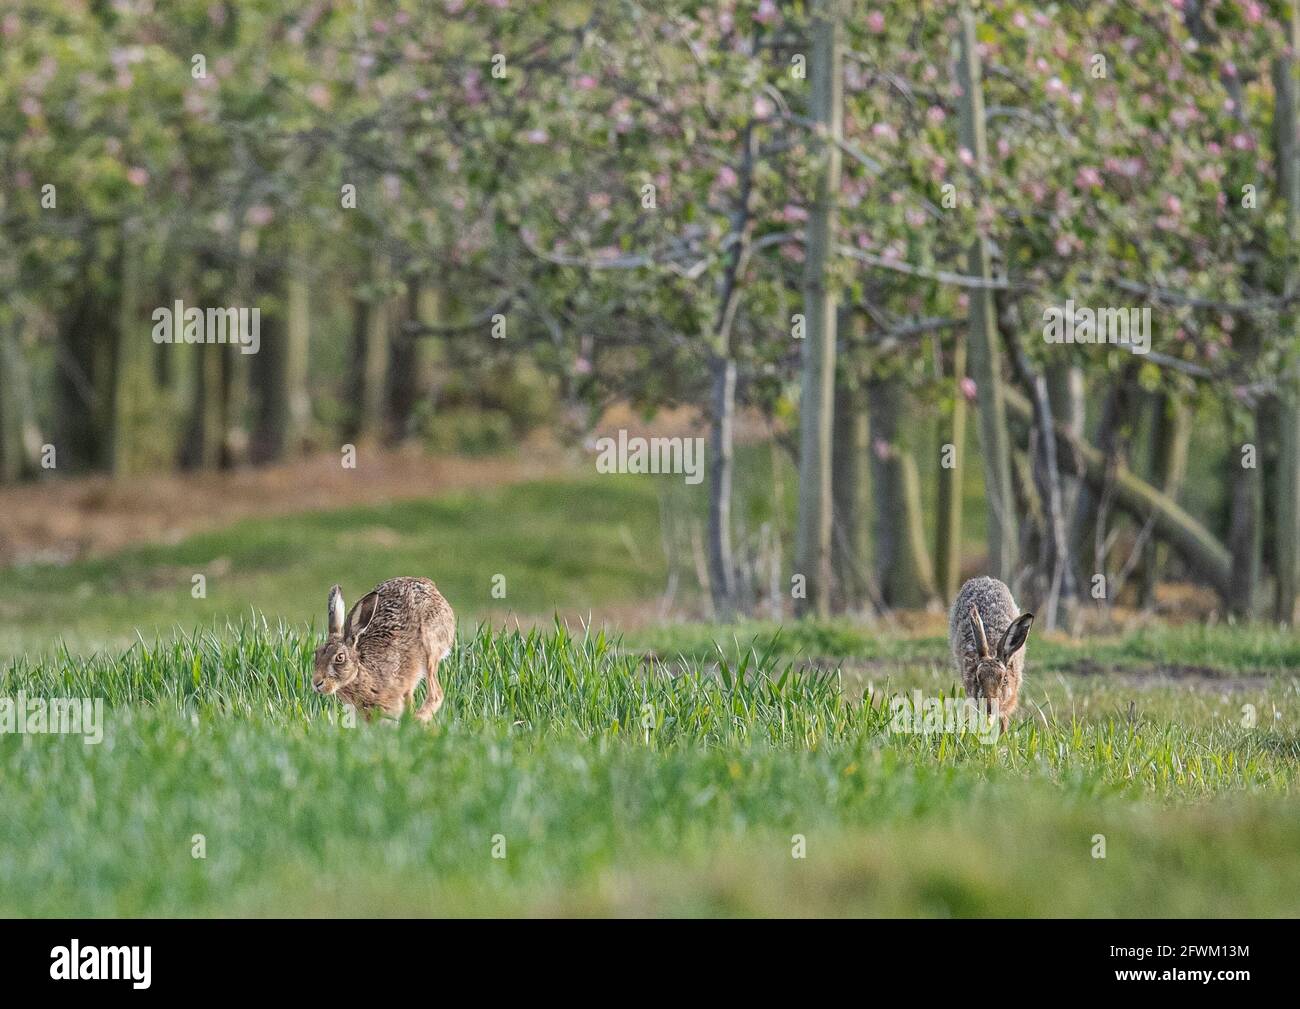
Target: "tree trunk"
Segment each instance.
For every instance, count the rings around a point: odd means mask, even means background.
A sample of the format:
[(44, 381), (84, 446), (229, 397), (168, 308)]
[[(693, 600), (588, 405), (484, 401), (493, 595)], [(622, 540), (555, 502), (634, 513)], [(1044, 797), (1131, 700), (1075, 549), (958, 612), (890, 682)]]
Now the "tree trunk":
[(830, 603), (832, 518), (831, 480), (836, 338), (835, 292), (831, 289), (828, 272), (835, 229), (837, 195), (841, 184), (842, 81), (837, 0), (819, 0), (812, 20), (812, 114), (823, 142), (816, 198), (809, 222), (805, 279), (806, 328), (800, 418), (800, 488), (795, 558), (796, 570), (806, 578), (806, 598), (796, 599), (796, 614), (828, 616)]
[(187, 465), (202, 469), (215, 469), (221, 465), (224, 430), (223, 425), (223, 348), (205, 345), (190, 347), (194, 374), (191, 431), (186, 459)]
[(892, 377), (870, 383), (868, 394), (872, 445), (871, 466), (875, 571), (883, 603), (892, 607), (920, 608), (931, 604), (935, 597), (933, 574), (926, 546), (917, 467), (904, 431), (906, 391), (900, 378)]
[[(1098, 546), (1105, 542), (1105, 517), (1101, 513), (1101, 504), (1106, 491), (1105, 482), (1095, 488), (1088, 480), (1080, 484), (1071, 533), (1074, 554), (1078, 559), (1080, 584), (1087, 584), (1094, 575), (1105, 573), (1107, 559)], [(1127, 443), (1124, 433), (1124, 418), (1129, 415), (1133, 396), (1135, 367), (1130, 361), (1108, 387), (1099, 417), (1095, 437), (1096, 449), (1111, 467), (1127, 463)]]
[[(248, 460), (250, 443), (249, 428), (251, 401), (251, 355), (245, 354), (238, 343), (228, 343), (222, 350), (223, 365), (222, 378), (223, 404), (222, 415), (223, 429), (222, 464), (229, 467), (241, 466)], [(240, 236), (240, 248), (233, 288), (233, 306), (250, 309), (254, 303), (253, 269), (258, 237), (250, 230)]]
[(1036, 490), (1043, 511), (1039, 525), (1043, 533), (1043, 541), (1036, 569), (1043, 588), (1041, 614), (1045, 630), (1067, 629), (1072, 634), (1076, 628), (1077, 602), (1074, 559), (1072, 555), (1064, 493), (1054, 432), (1056, 426), (1047, 379), (1033, 367), (1016, 336), (1019, 314), (1016, 306), (1008, 302), (1000, 316), (1000, 325), (1010, 363), (1019, 383), (1029, 392), (1033, 416), (1033, 425), (1029, 442), (1030, 467), (1029, 482)]
[[(1045, 369), (1052, 415), (1067, 431), (1077, 438), (1083, 438), (1085, 434), (1086, 416), (1085, 380), (1082, 368), (1075, 365), (1063, 365), (1057, 364)], [(1067, 516), (1072, 530), (1080, 503), (1082, 484), (1076, 477), (1063, 474), (1062, 485), (1066, 500)]]
[(427, 392), (420, 365), (420, 353), (429, 336), (416, 337), (406, 323), (421, 321), (421, 300), (424, 288), (413, 276), (408, 282), (406, 296), (391, 326), (389, 420), (390, 435), (395, 442), (405, 441), (415, 433), (415, 418), (418, 404)]
[[(288, 391), (288, 347), (285, 312), (261, 312), (260, 317), (260, 348), (253, 365), (253, 378), (257, 396), (255, 424), (250, 445), (250, 460), (258, 465), (284, 459), (289, 444)], [(254, 290), (260, 291), (282, 288), (288, 293), (285, 273), (293, 271), (291, 265), (286, 272), (276, 268), (257, 270)]]
[[(1186, 473), (1190, 426), (1187, 409), (1174, 399), (1166, 395), (1153, 396), (1150, 438), (1149, 474), (1152, 484), (1175, 501)], [(1167, 545), (1152, 539), (1144, 548), (1143, 577), (1140, 593), (1142, 606), (1153, 606), (1156, 600), (1156, 589), (1162, 576), (1167, 554)]]
[(84, 279), (58, 326), (57, 370), (55, 387), (56, 421), (54, 442), (57, 447), (56, 467), (61, 470), (85, 468), (99, 463), (104, 455), (101, 449), (108, 425), (103, 406), (106, 399), (109, 377), (105, 366), (110, 360), (102, 351), (112, 343), (103, 336), (101, 321), (110, 309), (101, 303), (93, 285)]
[(867, 588), (864, 577), (869, 565), (867, 527), (868, 520), (866, 476), (870, 449), (870, 426), (865, 393), (859, 376), (842, 367), (836, 390), (833, 454), (833, 549), (835, 582), (838, 590), (840, 608), (852, 612), (858, 610), (866, 600)]
[(1232, 558), (1232, 575), (1226, 602), (1228, 610), (1237, 617), (1248, 619), (1253, 616), (1255, 591), (1260, 578), (1262, 514), (1262, 474), (1259, 464), (1259, 444), (1256, 418), (1252, 415), (1236, 428), (1238, 436), (1234, 438), (1227, 462), (1226, 480), (1229, 488), (1229, 525), (1227, 545)]
[[(1073, 436), (1058, 423), (1055, 428), (1060, 458), (1065, 466), (1084, 479), (1098, 494), (1110, 481), (1116, 504), (1140, 523), (1152, 520), (1154, 534), (1173, 548), (1192, 571), (1206, 579), (1226, 601), (1231, 590), (1233, 560), (1228, 550), (1212, 533), (1165, 495), (1129, 471), (1121, 462), (1107, 459), (1098, 449)], [(1016, 390), (1008, 389), (1006, 399), (1008, 409), (1023, 421), (1032, 421), (1033, 412), (1029, 401)]]
[(25, 361), (17, 321), (11, 325), (0, 323), (0, 483), (11, 483), (35, 471), (41, 443), (36, 421), (29, 371)]
[(300, 237), (288, 270), (286, 282), (286, 323), (284, 329), (285, 346), (283, 382), (278, 392), (284, 401), (283, 413), (285, 426), (284, 449), (296, 453), (302, 450), (308, 437), (311, 424), (311, 400), (309, 389), (311, 322), (311, 290), (307, 248)]
[[(977, 389), (979, 416), (979, 441), (984, 468), (987, 505), (988, 573), (1008, 582), (1014, 577), (1016, 566), (1016, 524), (1011, 478), (1010, 442), (1007, 432), (1000, 361), (995, 336), (997, 331), (993, 291), (988, 286), (970, 291), (969, 353), (971, 370)], [(965, 3), (961, 11), (959, 74), (961, 131), (961, 144), (974, 156), (974, 185), (981, 194), (988, 161), (980, 62), (977, 45), (975, 16)], [(978, 236), (970, 249), (968, 272), (989, 282), (992, 278), (991, 255), (986, 237)]]
[(714, 357), (711, 362), (710, 469), (708, 534), (709, 548), (709, 584), (715, 620), (730, 620), (734, 615), (736, 585), (731, 535), (731, 513), (733, 470), (733, 432), (735, 405), (736, 366), (731, 357)]
[(115, 338), (113, 342), (113, 361), (110, 400), (112, 420), (108, 435), (107, 457), (110, 471), (114, 477), (125, 477), (140, 472), (143, 466), (141, 456), (149, 441), (149, 427), (153, 410), (154, 350), (150, 325), (142, 314), (145, 265), (143, 241), (135, 222), (127, 221), (122, 226), (119, 270), (120, 289)]
[[(181, 463), (185, 468), (214, 469), (220, 466), (223, 433), (223, 366), (224, 348), (206, 344), (194, 344), (169, 349), (182, 350), (181, 359), (189, 372), (186, 388), (187, 429), (181, 453)], [(200, 280), (207, 274), (217, 275), (217, 264), (211, 255), (200, 252), (193, 268), (179, 274), (173, 294), (187, 304), (202, 305), (209, 293)]]
[(386, 390), (389, 362), (389, 316), (386, 286), (389, 270), (386, 258), (377, 254), (372, 264), (372, 295), (370, 300), (357, 299), (354, 318), (354, 347), (353, 360), (356, 411), (352, 433), (359, 440), (379, 438), (384, 430)]
[[(1275, 480), (1273, 558), (1276, 580), (1274, 619), (1288, 626), (1294, 622), (1300, 570), (1300, 388), (1300, 377), (1296, 373), (1296, 354), (1287, 355), (1291, 369), (1281, 377), (1276, 413), (1279, 453)], [(1273, 78), (1275, 93), (1274, 128), (1276, 167), (1280, 194), (1286, 202), (1287, 227), (1291, 240), (1291, 255), (1282, 284), (1284, 293), (1293, 293), (1300, 285), (1300, 267), (1296, 265), (1295, 250), (1300, 247), (1300, 144), (1296, 141), (1300, 125), (1297, 95), (1297, 55), (1300, 51), (1300, 3), (1292, 0), (1288, 5), (1287, 52), (1273, 60)], [(1294, 310), (1280, 338), (1295, 348), (1297, 341), (1297, 318)]]
[(726, 268), (719, 282), (719, 308), (710, 334), (713, 353), (710, 359), (711, 378), (710, 427), (711, 448), (708, 533), (709, 589), (715, 619), (730, 620), (737, 608), (737, 576), (733, 551), (731, 506), (733, 489), (736, 364), (732, 349), (732, 333), (743, 280), (742, 275), (749, 256), (753, 217), (753, 176), (758, 144), (754, 125), (751, 121), (743, 131), (741, 151), (740, 190), (731, 218), (731, 243)]
[(9, 323), (0, 321), (0, 484), (16, 482), (22, 475), (24, 468), (21, 448), (19, 412), (19, 397), (25, 394), (25, 381), (20, 386), (19, 371), (19, 349)]
[[(938, 591), (943, 601), (948, 604), (955, 597), (959, 584), (963, 525), (963, 483), (967, 419), (967, 404), (961, 382), (966, 376), (966, 334), (957, 333), (954, 340), (952, 383), (952, 412), (941, 424), (943, 433), (940, 440), (940, 467), (938, 473), (938, 485), (935, 562), (935, 572)], [(952, 457), (944, 458), (949, 451)]]

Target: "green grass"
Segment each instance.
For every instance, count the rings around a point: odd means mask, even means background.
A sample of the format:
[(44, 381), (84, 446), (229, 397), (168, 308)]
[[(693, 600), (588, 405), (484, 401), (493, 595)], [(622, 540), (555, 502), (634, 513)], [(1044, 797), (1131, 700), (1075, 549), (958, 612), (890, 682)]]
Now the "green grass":
[[(472, 622), (487, 613), (547, 614), (645, 598), (663, 590), (666, 569), (659, 543), (658, 485), (654, 481), (602, 476), (532, 483), (439, 498), (243, 521), (218, 531), (190, 536), (179, 544), (129, 548), (110, 557), (64, 565), (32, 565), (4, 571), (0, 581), (0, 656), (42, 651), (63, 640), (75, 651), (125, 647), (139, 633), (147, 638), (179, 628), (221, 625), (256, 610), (292, 622), (323, 621), (327, 589), (335, 582), (342, 584), (349, 603), (396, 573), (432, 576), (462, 619)], [(205, 598), (193, 598), (193, 576), (205, 575)], [(505, 598), (493, 597), (493, 575), (504, 575)]]
[[(92, 746), (73, 736), (0, 734), (0, 915), (469, 914), (1295, 915), (1300, 912), (1300, 679), (1300, 638), (1262, 627), (1159, 627), (1078, 641), (1034, 634), (1018, 724), (993, 746), (970, 734), (895, 732), (889, 702), (916, 689), (936, 699), (956, 693), (943, 636), (854, 621), (657, 626), (608, 638), (600, 629), (519, 634), (477, 626), (480, 620), (644, 603), (665, 586), (660, 495), (681, 515), (702, 514), (703, 492), (636, 477), (562, 479), (430, 500), (260, 520), (96, 560), (7, 570), (0, 579), (0, 698), (103, 698), (104, 740)], [(394, 573), (429, 573), (457, 608), (462, 640), (443, 671), (448, 700), (435, 725), (353, 722), (307, 684), (327, 586), (339, 580), (351, 599)], [(793, 507), (794, 482), (778, 458), (786, 497), (773, 505), (771, 456), (750, 448), (737, 501), (749, 529)], [(207, 574), (207, 598), (191, 597), (193, 574)], [(496, 573), (506, 575), (506, 599), (491, 594)], [(1094, 836), (1105, 835), (1107, 858), (1093, 858)], [(791, 857), (797, 834), (808, 857)], [(191, 856), (199, 834), (207, 857)]]
[[(1032, 634), (1029, 647), (1030, 668), (1039, 673), (1137, 671), (1176, 674), (1189, 672), (1211, 677), (1292, 673), (1300, 668), (1300, 637), (1289, 631), (1266, 625), (1171, 626), (1155, 625), (1124, 634), (1071, 639), (1060, 635)], [(951, 663), (946, 636), (899, 632), (883, 626), (847, 619), (779, 624), (772, 621), (742, 621), (722, 629), (706, 624), (683, 623), (640, 629), (627, 633), (626, 645), (652, 654), (704, 660), (713, 656), (719, 636), (734, 649), (759, 641), (772, 644), (775, 655), (841, 665), (851, 671), (877, 664), (928, 664), (948, 670)]]
[[(774, 655), (747, 651), (680, 663), (647, 660), (599, 634), (481, 632), (464, 639), (444, 669), (448, 701), (433, 729), (407, 721), (349, 725), (337, 705), (306, 688), (313, 637), (298, 629), (246, 623), (219, 635), (199, 633), (110, 655), (18, 660), (5, 669), (0, 696), (102, 696), (107, 708), (104, 740), (91, 746), (74, 737), (1, 735), (0, 914), (469, 914), (510, 913), (1295, 914), (1300, 908), (1300, 807), (1293, 795), (1300, 763), (1298, 683), (1280, 677), (1246, 695), (1189, 694), (1175, 684), (1151, 687), (1131, 711), (1132, 689), (1098, 678), (1045, 678), (1034, 689), (1054, 715), (1027, 719), (994, 746), (967, 735), (892, 732), (887, 688), (856, 702), (833, 670), (801, 670)], [(1261, 715), (1255, 728), (1242, 726), (1239, 706), (1247, 695)], [(1091, 857), (1095, 834), (1106, 835), (1107, 859)], [(903, 663), (899, 679), (939, 675)], [(795, 834), (805, 837), (807, 859), (790, 857)], [(207, 858), (191, 857), (196, 834), (203, 834)], [(498, 834), (507, 857), (491, 857)]]

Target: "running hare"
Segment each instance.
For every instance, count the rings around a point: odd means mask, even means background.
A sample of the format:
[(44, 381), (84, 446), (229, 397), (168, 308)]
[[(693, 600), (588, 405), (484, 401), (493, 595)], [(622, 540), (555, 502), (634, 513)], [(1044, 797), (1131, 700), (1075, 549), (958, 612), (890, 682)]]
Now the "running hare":
[(313, 688), (321, 694), (337, 695), (345, 702), (364, 712), (368, 720), (375, 709), (397, 718), (411, 701), (422, 675), (428, 678), (428, 692), (415, 717), (426, 722), (440, 709), (445, 697), (437, 676), (438, 665), (449, 653), (456, 633), (452, 608), (428, 578), (400, 577), (385, 581), (355, 604), (345, 620), (343, 595), (338, 584), (331, 588), (328, 600), (328, 638), (315, 654)]
[(977, 699), (988, 699), (1000, 717), (1002, 732), (1007, 731), (1010, 715), (1016, 710), (1025, 657), (1024, 646), (1034, 619), (1032, 612), (1021, 614), (1008, 587), (1000, 580), (990, 577), (978, 577), (964, 583), (953, 606), (950, 619), (950, 646), (968, 696)]

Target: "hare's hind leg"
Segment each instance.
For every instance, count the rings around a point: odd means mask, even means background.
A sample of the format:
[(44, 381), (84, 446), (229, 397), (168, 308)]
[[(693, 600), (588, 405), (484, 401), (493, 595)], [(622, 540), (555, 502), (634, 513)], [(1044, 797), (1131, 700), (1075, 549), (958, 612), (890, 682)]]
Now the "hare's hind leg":
[(425, 641), (425, 670), (427, 678), (427, 691), (425, 699), (416, 714), (416, 718), (424, 723), (431, 720), (441, 707), (444, 700), (444, 692), (438, 679), (437, 672), (440, 661), (449, 654), (449, 649), (443, 648), (440, 642), (435, 641), (426, 636)]

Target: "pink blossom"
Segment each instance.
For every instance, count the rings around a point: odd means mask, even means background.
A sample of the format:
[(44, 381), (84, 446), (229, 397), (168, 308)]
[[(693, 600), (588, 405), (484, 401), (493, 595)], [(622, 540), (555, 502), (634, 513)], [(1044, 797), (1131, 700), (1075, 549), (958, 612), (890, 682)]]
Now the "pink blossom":
[(869, 31), (875, 34), (880, 34), (884, 33), (886, 26), (884, 15), (879, 11), (872, 10), (867, 16), (866, 23)]
[(1102, 178), (1100, 173), (1095, 167), (1087, 166), (1080, 169), (1076, 176), (1075, 183), (1076, 188), (1081, 189), (1094, 189), (1101, 188), (1102, 184)]
[(735, 186), (739, 181), (737, 173), (729, 165), (724, 165), (720, 170), (718, 174), (717, 183), (725, 189), (729, 189)]
[(753, 105), (753, 113), (754, 117), (761, 120), (765, 120), (769, 118), (774, 114), (775, 108), (771, 100), (763, 96), (759, 96), (755, 98)]
[(927, 109), (927, 119), (931, 124), (938, 125), (943, 123), (946, 118), (946, 112), (941, 106), (933, 105)]
[(549, 140), (549, 136), (546, 130), (540, 127), (531, 129), (526, 133), (524, 138), (527, 143), (534, 144), (546, 144)]
[(1069, 256), (1073, 250), (1073, 246), (1069, 236), (1062, 234), (1055, 239), (1054, 246), (1056, 253), (1061, 257)]
[(963, 165), (970, 167), (974, 165), (975, 159), (973, 154), (967, 147), (959, 147), (958, 154), (959, 159)]
[(150, 176), (146, 169), (142, 167), (134, 166), (127, 171), (127, 180), (133, 185), (137, 187), (143, 187), (148, 183)]
[(959, 383), (961, 393), (966, 400), (972, 403), (976, 401), (978, 390), (976, 382), (968, 376), (964, 376)]
[(481, 85), (482, 75), (478, 68), (470, 67), (462, 75), (461, 82), (467, 103), (471, 105), (481, 104), (486, 99), (486, 93)]
[(245, 217), (246, 223), (253, 227), (258, 228), (263, 227), (270, 223), (274, 216), (274, 210), (270, 206), (259, 204), (250, 207), (246, 213)]
[(808, 214), (805, 208), (792, 204), (786, 204), (783, 209), (781, 215), (782, 220), (788, 223), (802, 222), (807, 220)]
[(453, 15), (460, 13), (465, 8), (465, 0), (445, 0), (444, 7), (446, 13)]
[(590, 91), (595, 89), (597, 85), (596, 78), (589, 74), (583, 74), (577, 78), (576, 84), (580, 91)]
[(1247, 21), (1252, 24), (1258, 24), (1263, 18), (1263, 7), (1255, 0), (1248, 0), (1243, 5), (1243, 13)]
[(753, 16), (753, 20), (761, 24), (767, 25), (772, 23), (777, 20), (778, 15), (778, 11), (774, 0), (760, 0), (758, 7)]

